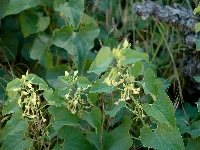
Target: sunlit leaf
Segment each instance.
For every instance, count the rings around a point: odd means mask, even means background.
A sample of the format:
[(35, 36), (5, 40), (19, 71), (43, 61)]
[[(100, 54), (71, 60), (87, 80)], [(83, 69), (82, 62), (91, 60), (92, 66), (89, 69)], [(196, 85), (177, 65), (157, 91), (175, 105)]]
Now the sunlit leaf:
[(185, 150), (185, 148), (182, 140), (181, 135), (178, 128), (171, 128), (167, 125), (165, 123), (163, 124), (158, 124), (156, 129), (157, 130), (153, 131), (147, 125), (143, 126), (140, 130), (140, 139), (142, 143), (145, 147), (154, 148), (158, 150), (164, 150), (168, 149), (173, 150)]

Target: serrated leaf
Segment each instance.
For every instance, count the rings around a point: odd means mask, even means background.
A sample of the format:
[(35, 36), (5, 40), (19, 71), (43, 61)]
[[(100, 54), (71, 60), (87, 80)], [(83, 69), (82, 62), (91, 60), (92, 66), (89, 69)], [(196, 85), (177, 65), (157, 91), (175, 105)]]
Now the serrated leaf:
[(42, 5), (42, 1), (38, 0), (10, 0), (10, 3), (8, 7), (5, 15), (4, 16), (10, 15), (12, 14), (16, 14), (24, 10), (35, 7), (39, 5)]
[(148, 68), (148, 69), (145, 70), (144, 75), (144, 89), (146, 94), (150, 94), (153, 96), (153, 100), (157, 94), (158, 90), (158, 88), (155, 75), (153, 71), (153, 70)]
[(76, 114), (72, 114), (66, 107), (62, 106), (63, 107), (50, 106), (48, 109), (49, 113), (53, 115), (54, 117), (53, 122), (52, 120), (52, 125), (54, 129), (59, 130), (62, 126), (66, 125), (77, 126), (80, 124), (80, 120), (78, 116)]
[(30, 58), (34, 60), (38, 60), (39, 61), (39, 65), (40, 63), (44, 68), (49, 69), (52, 65), (52, 55), (49, 51), (49, 47), (50, 47), (52, 43), (51, 44), (51, 40), (50, 36), (47, 35), (43, 33), (39, 34), (35, 37), (35, 38), (33, 42), (32, 44), (31, 42), (31, 47), (29, 48)]
[(105, 149), (114, 150), (128, 150), (132, 145), (132, 138), (131, 140), (132, 136), (129, 133), (130, 128), (131, 130), (132, 121), (130, 117), (126, 116), (123, 119), (123, 123), (114, 129), (108, 136), (105, 140), (104, 147)]
[(196, 121), (191, 124), (189, 134), (191, 135), (193, 139), (198, 137), (199, 135), (200, 137), (200, 120)]
[(187, 150), (195, 150), (199, 149), (200, 145), (200, 137), (194, 139), (192, 138), (191, 137), (187, 144), (186, 149)]
[(94, 39), (98, 36), (99, 32), (99, 29), (95, 24), (91, 23), (80, 28), (79, 32), (74, 32), (72, 27), (70, 26), (64, 26), (60, 29), (58, 29), (54, 30), (53, 35), (53, 41), (56, 46), (63, 48), (71, 55), (75, 58), (74, 59), (76, 66), (79, 69), (77, 70), (81, 70), (84, 68), (86, 60), (86, 57), (92, 47), (93, 47), (94, 43), (93, 44)]
[(10, 1), (11, 0), (0, 0), (0, 20), (3, 18), (6, 12), (8, 5), (9, 7)]
[(82, 76), (78, 76), (77, 81), (77, 86), (80, 88), (86, 88), (90, 87), (91, 83), (88, 79)]
[(99, 75), (103, 72), (106, 71), (112, 60), (112, 53), (109, 47), (104, 47), (102, 48), (101, 48), (97, 55), (95, 59), (92, 63), (90, 67), (89, 72), (93, 72), (98, 75)]
[(196, 27), (195, 25), (195, 31), (197, 34), (200, 30), (200, 23), (197, 23)]
[(31, 34), (37, 33), (41, 31), (43, 31), (47, 28), (50, 23), (50, 17), (46, 16), (45, 15), (44, 17), (42, 12), (29, 12), (23, 11), (25, 12), (21, 12), (20, 15), (19, 19), (19, 23), (21, 27), (22, 32), (24, 36), (24, 37), (28, 37)]
[(199, 51), (200, 51), (200, 39), (196, 39), (196, 50)]
[(110, 110), (106, 110), (106, 115), (108, 115), (112, 117), (115, 117), (118, 111), (122, 108), (126, 106), (126, 102), (124, 101), (120, 101), (114, 104), (112, 109)]
[(194, 78), (196, 82), (200, 83), (200, 76), (193, 76), (193, 78)]
[(6, 124), (3, 130), (3, 134), (4, 140), (7, 136), (12, 135), (16, 134), (15, 133), (19, 131), (23, 131), (25, 132), (27, 130), (28, 126), (28, 121), (27, 119), (23, 119), (22, 117), (22, 113), (23, 113), (21, 109), (19, 110), (15, 113), (13, 114), (11, 118)]
[(102, 120), (100, 119), (102, 119), (102, 115), (101, 110), (97, 107), (93, 107), (91, 112), (84, 112), (83, 115), (83, 120), (85, 120), (94, 128), (95, 128), (96, 133), (100, 133), (101, 124)]
[(131, 66), (129, 72), (131, 73), (129, 74), (133, 76), (136, 77), (142, 72), (144, 67), (143, 68), (143, 63), (141, 61), (137, 61), (139, 62), (136, 62)]
[(67, 0), (56, 0), (54, 4), (54, 9), (57, 11), (59, 11), (65, 15), (65, 16), (70, 18), (70, 22), (75, 30), (78, 29), (80, 22), (80, 18), (84, 11), (84, 0), (71, 0), (68, 2), (65, 1)]
[(31, 139), (24, 136), (24, 132), (20, 131), (18, 132), (17, 132), (13, 135), (8, 136), (4, 142), (2, 148), (1, 146), (1, 150), (27, 150), (31, 148), (32, 147), (32, 143)]
[(92, 148), (89, 142), (89, 141), (86, 140), (85, 135), (84, 137), (80, 130), (74, 127), (70, 126), (63, 126), (58, 132), (58, 136), (63, 139), (64, 139), (63, 145), (63, 149), (78, 150), (92, 150)]
[(171, 128), (176, 127), (175, 112), (173, 108), (173, 105), (171, 101), (165, 91), (164, 91), (160, 89), (158, 92), (158, 95), (156, 97), (156, 101), (152, 104), (143, 104), (142, 106), (144, 110), (147, 114), (147, 115), (152, 117), (161, 123), (165, 123)]
[(6, 91), (10, 91), (13, 90), (17, 91), (21, 89), (21, 83), (19, 78), (17, 78), (13, 80), (7, 84)]
[(109, 94), (115, 90), (116, 90), (116, 87), (109, 86), (108, 84), (104, 83), (105, 78), (108, 76), (108, 73), (107, 73), (103, 75), (100, 79), (96, 80), (92, 86), (91, 87), (90, 92), (95, 93), (103, 93), (104, 92)]
[(3, 108), (2, 113), (4, 115), (13, 113), (17, 112), (20, 108), (18, 104), (17, 103), (18, 98), (20, 97), (19, 94), (18, 94), (15, 101), (13, 101), (7, 100)]
[(142, 143), (145, 147), (154, 148), (158, 150), (185, 150), (185, 148), (182, 140), (181, 135), (178, 128), (169, 128), (167, 124), (157, 124), (157, 126), (156, 130), (152, 132), (150, 128), (146, 125), (141, 128), (140, 131), (140, 139)]
[(130, 49), (122, 49), (119, 54), (119, 58), (118, 59), (120, 60), (120, 64), (125, 65), (137, 62), (138, 61), (145, 60), (147, 62), (149, 61), (149, 57), (147, 53), (140, 53), (134, 50)]

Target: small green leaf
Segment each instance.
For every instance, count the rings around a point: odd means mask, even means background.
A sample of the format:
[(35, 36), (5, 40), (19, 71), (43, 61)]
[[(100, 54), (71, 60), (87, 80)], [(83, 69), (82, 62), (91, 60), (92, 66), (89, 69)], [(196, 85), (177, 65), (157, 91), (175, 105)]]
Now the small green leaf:
[(83, 115), (83, 120), (85, 120), (94, 128), (95, 128), (96, 133), (100, 133), (102, 115), (101, 110), (97, 107), (93, 107), (91, 112), (84, 112)]
[(199, 51), (200, 51), (200, 39), (196, 39), (196, 50)]
[(84, 135), (83, 137), (83, 135), (79, 129), (72, 126), (63, 126), (58, 132), (58, 136), (63, 139), (64, 139), (63, 145), (63, 149), (68, 150), (92, 150), (91, 144), (86, 139)]
[(161, 123), (165, 123), (171, 128), (176, 127), (175, 112), (173, 108), (173, 105), (171, 101), (165, 91), (161, 90), (159, 90), (158, 95), (156, 97), (156, 101), (152, 104), (143, 104), (142, 106), (144, 110), (147, 114), (148, 115), (152, 117)]
[(7, 9), (5, 16), (13, 14), (16, 14), (24, 10), (38, 6), (38, 5), (42, 5), (42, 1), (40, 0), (10, 0), (10, 3)]
[(77, 80), (78, 78), (77, 82), (77, 86), (80, 88), (88, 88), (91, 84), (91, 82), (86, 78), (82, 76), (78, 76)]
[(4, 142), (2, 148), (1, 146), (1, 150), (26, 150), (31, 149), (32, 145), (32, 143), (31, 139), (26, 137), (25, 135), (24, 137), (24, 132), (20, 131), (17, 132), (13, 135), (8, 136)]
[(138, 61), (145, 60), (147, 62), (149, 61), (149, 57), (147, 53), (140, 53), (134, 50), (130, 49), (122, 49), (120, 52), (118, 59), (120, 60), (120, 64), (125, 65), (137, 62)]
[(198, 7), (194, 9), (193, 14), (195, 15), (200, 12), (200, 5), (198, 5)]
[(104, 75), (99, 79), (95, 81), (90, 90), (90, 92), (95, 93), (103, 93), (104, 92), (109, 94), (115, 90), (116, 90), (116, 87), (114, 87), (110, 86), (105, 83), (104, 82), (105, 79), (108, 75), (108, 73), (107, 73)]
[(200, 30), (200, 23), (197, 23), (196, 27), (195, 25), (195, 31), (197, 34)]
[(39, 85), (39, 90), (47, 90), (48, 88), (48, 86), (46, 82), (41, 78), (34, 74), (28, 74), (26, 78), (29, 82), (30, 80), (32, 85), (33, 84)]
[(55, 10), (58, 11), (59, 11), (65, 15), (65, 16), (70, 18), (70, 22), (75, 30), (78, 29), (80, 22), (80, 18), (84, 11), (84, 0), (71, 0), (68, 2), (65, 1), (67, 0), (55, 0), (54, 7)]
[(146, 94), (151, 94), (153, 97), (154, 99), (157, 94), (158, 90), (158, 89), (155, 75), (153, 71), (153, 70), (148, 68), (148, 69), (145, 70), (144, 75), (144, 89)]
[(194, 78), (196, 82), (200, 83), (200, 76), (193, 76), (193, 78)]
[(20, 108), (18, 104), (17, 103), (18, 98), (20, 97), (18, 93), (16, 96), (16, 100), (14, 101), (7, 100), (3, 108), (2, 113), (4, 115), (13, 113), (17, 112)]
[(97, 37), (99, 33), (99, 29), (95, 24), (91, 23), (89, 24), (88, 24), (79, 29), (79, 32), (74, 32), (72, 27), (67, 25), (62, 27), (63, 28), (54, 30), (53, 35), (53, 41), (56, 46), (63, 48), (71, 55), (75, 58), (74, 59), (76, 66), (78, 70), (82, 70), (84, 68), (86, 61), (87, 55), (94, 44), (93, 42), (96, 37)]
[(19, 78), (17, 78), (13, 80), (7, 84), (6, 90), (9, 91), (13, 90), (17, 91), (21, 89), (21, 83)]
[(134, 76), (135, 77), (136, 77), (142, 72), (144, 67), (143, 68), (143, 63), (140, 61), (136, 62), (131, 66), (129, 73), (130, 71), (130, 75)]
[(178, 128), (169, 128), (167, 124), (158, 124), (156, 130), (152, 132), (148, 125), (143, 126), (140, 130), (140, 138), (142, 143), (145, 147), (154, 148), (158, 150), (185, 150), (185, 148), (182, 140), (181, 135)]
[(194, 139), (192, 138), (191, 137), (187, 144), (186, 149), (187, 150), (198, 150), (200, 146), (200, 137)]
[(54, 117), (53, 122), (52, 120), (52, 125), (54, 129), (59, 130), (62, 126), (66, 125), (77, 126), (80, 124), (80, 120), (78, 116), (74, 114), (71, 113), (66, 107), (62, 106), (63, 107), (50, 106), (48, 109), (49, 113), (51, 113)]
[(97, 99), (98, 93), (91, 93), (91, 91), (88, 95), (88, 101), (93, 104), (95, 104), (98, 99), (98, 97)]
[(23, 119), (22, 117), (22, 113), (23, 113), (21, 109), (20, 109), (15, 113), (13, 114), (11, 118), (6, 124), (3, 130), (3, 134), (4, 140), (7, 136), (16, 134), (16, 132), (20, 131), (24, 131), (24, 134), (28, 127), (28, 121), (27, 119)]
[(50, 23), (50, 18), (47, 16), (48, 17), (44, 17), (42, 12), (27, 12), (25, 11), (21, 13), (20, 12), (19, 23), (21, 27), (22, 32), (25, 38), (26, 37), (27, 37), (31, 34), (37, 33), (41, 31), (43, 31), (47, 28)]
[(90, 67), (89, 72), (93, 72), (98, 75), (99, 75), (103, 72), (106, 71), (112, 60), (112, 53), (109, 47), (104, 47), (102, 48), (101, 48), (97, 55), (95, 59), (92, 63)]
[(104, 145), (105, 143), (104, 148), (107, 150), (128, 150), (132, 145), (132, 137), (129, 133), (129, 131), (131, 128), (132, 123), (132, 119), (130, 117), (126, 116), (123, 119), (123, 123), (114, 129), (108, 136), (105, 140)]
[(197, 121), (196, 121), (191, 124), (189, 133), (192, 137), (193, 139), (198, 137), (199, 135), (200, 137), (200, 131), (199, 133), (200, 129), (200, 120), (199, 120)]
[(126, 106), (126, 102), (124, 101), (120, 101), (114, 104), (112, 109), (110, 110), (106, 110), (106, 115), (108, 115), (112, 117), (115, 117), (118, 111), (122, 108)]
[(0, 20), (3, 18), (6, 12), (8, 5), (9, 7), (10, 1), (11, 0), (0, 0)]

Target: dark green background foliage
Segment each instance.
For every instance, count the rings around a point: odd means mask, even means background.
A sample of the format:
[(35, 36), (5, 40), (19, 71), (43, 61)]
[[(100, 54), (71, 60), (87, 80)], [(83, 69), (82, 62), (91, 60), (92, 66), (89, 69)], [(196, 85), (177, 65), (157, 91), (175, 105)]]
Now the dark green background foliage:
[[(154, 19), (150, 17), (145, 21), (134, 14), (133, 5), (142, 1), (120, 0), (24, 0), (0, 0), (0, 121), (0, 149), (78, 149), (83, 150), (110, 149), (117, 150), (154, 148), (162, 150), (167, 149), (189, 150), (198, 149), (200, 144), (199, 122), (200, 102), (193, 104), (181, 103), (182, 97), (179, 88), (184, 87), (184, 80), (180, 71), (184, 56), (187, 54), (186, 49), (182, 43), (182, 35), (179, 31), (164, 24), (156, 24)], [(29, 116), (23, 117), (27, 104), (25, 97), (32, 97), (36, 92), (37, 105), (33, 102), (32, 107), (37, 107), (36, 111), (39, 118), (35, 120)], [(172, 53), (174, 58), (177, 62), (176, 67), (181, 85), (177, 85), (173, 64), (166, 48), (173, 49)], [(138, 94), (130, 93), (122, 98), (122, 92), (127, 90), (123, 84), (132, 85), (133, 81), (135, 89), (141, 88)], [(157, 1), (161, 5), (173, 5), (173, 3), (181, 3), (184, 7), (189, 8), (188, 3), (178, 0)], [(198, 5), (196, 1), (190, 0), (190, 4), (193, 9)], [(118, 72), (122, 72), (123, 81), (122, 83)], [(66, 103), (67, 95), (73, 100)], [(118, 46), (124, 51), (115, 51)], [(80, 98), (87, 99), (83, 103)], [(74, 109), (70, 104), (77, 105)], [(199, 82), (199, 77), (194, 78)], [(119, 85), (114, 84), (119, 81)], [(29, 91), (28, 96), (25, 94)]]

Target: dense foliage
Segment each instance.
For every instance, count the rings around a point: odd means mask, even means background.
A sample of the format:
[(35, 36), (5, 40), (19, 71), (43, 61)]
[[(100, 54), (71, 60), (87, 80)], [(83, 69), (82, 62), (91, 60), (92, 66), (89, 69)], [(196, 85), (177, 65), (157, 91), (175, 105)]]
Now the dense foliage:
[[(165, 50), (167, 36), (172, 32), (170, 39), (178, 41), (166, 46), (174, 48), (173, 56), (178, 57), (180, 53), (178, 50), (185, 47), (180, 43), (181, 36), (178, 31), (161, 24), (153, 25), (153, 21), (145, 22), (133, 16), (131, 9), (133, 2), (101, 1), (67, 0), (0, 0), (0, 38), (1, 66), (0, 70), (1, 78), (0, 94), (1, 98), (0, 149), (39, 149), (58, 149), (103, 150), (121, 150), (150, 148), (163, 150), (168, 149), (172, 150), (197, 149), (200, 144), (199, 130), (200, 124), (199, 115), (200, 109), (198, 101), (195, 106), (183, 102), (182, 92), (179, 96), (168, 96), (167, 89), (176, 83), (173, 79), (173, 69), (170, 58)], [(198, 6), (194, 13), (200, 12)], [(119, 26), (115, 23), (122, 19)], [(172, 76), (168, 81), (165, 76)], [(195, 76), (196, 81), (200, 81), (198, 76)], [(184, 81), (178, 76), (179, 81)]]

